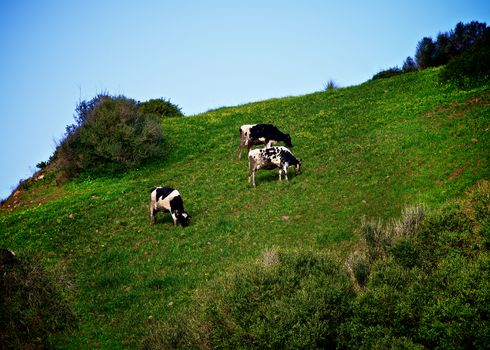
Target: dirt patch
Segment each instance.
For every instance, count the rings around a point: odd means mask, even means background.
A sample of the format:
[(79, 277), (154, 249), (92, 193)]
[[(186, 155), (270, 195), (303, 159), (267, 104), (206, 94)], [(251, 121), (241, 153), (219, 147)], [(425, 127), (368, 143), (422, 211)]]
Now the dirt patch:
[[(39, 205), (46, 202), (54, 200), (60, 197), (63, 191), (64, 186), (61, 185), (55, 186), (44, 181), (44, 176), (39, 178), (39, 174), (36, 174), (28, 179), (23, 181), (11, 194), (9, 197), (0, 203), (0, 211), (11, 211), (20, 207), (26, 207)], [(54, 186), (51, 190), (50, 188)]]
[(464, 168), (457, 168), (448, 178), (448, 180), (450, 180), (460, 177), (463, 172), (464, 172)]

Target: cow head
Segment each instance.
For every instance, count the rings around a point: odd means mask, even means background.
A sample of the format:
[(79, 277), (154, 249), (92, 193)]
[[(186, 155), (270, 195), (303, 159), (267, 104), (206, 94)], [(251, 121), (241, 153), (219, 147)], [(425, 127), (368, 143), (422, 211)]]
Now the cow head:
[(181, 213), (179, 212), (176, 213), (177, 221), (179, 223), (184, 227), (187, 227), (189, 224), (190, 218), (191, 218), (189, 214), (184, 211), (184, 212)]
[(293, 147), (291, 142), (291, 138), (289, 134), (286, 134), (285, 137), (284, 144), (285, 142), (286, 146), (291, 147)]
[(301, 172), (301, 166), (302, 160), (300, 159), (299, 158), (295, 167), (295, 170), (297, 174), (300, 174)]

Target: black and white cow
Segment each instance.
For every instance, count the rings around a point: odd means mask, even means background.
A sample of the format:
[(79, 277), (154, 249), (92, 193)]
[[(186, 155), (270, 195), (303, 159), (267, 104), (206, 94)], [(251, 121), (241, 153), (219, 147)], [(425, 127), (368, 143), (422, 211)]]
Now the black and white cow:
[(238, 159), (240, 159), (243, 148), (247, 147), (248, 151), (255, 145), (260, 144), (265, 144), (269, 146), (278, 142), (284, 142), (288, 147), (292, 147), (290, 135), (282, 133), (278, 128), (271, 124), (252, 124), (248, 125), (242, 125), (240, 128), (240, 143), (238, 149)]
[(173, 188), (163, 187), (157, 187), (152, 189), (150, 199), (151, 197), (150, 206), (150, 224), (156, 223), (156, 213), (160, 211), (169, 212), (171, 215), (175, 226), (179, 223), (184, 227), (188, 226), (189, 224), (190, 217), (187, 212), (185, 212), (182, 199), (179, 192)]
[(249, 183), (254, 187), (256, 187), (255, 182), (255, 172), (260, 169), (265, 169), (270, 170), (275, 168), (279, 168), (279, 180), (282, 180), (282, 174), (288, 180), (287, 173), (288, 167), (294, 166), (296, 173), (301, 173), (301, 159), (297, 159), (288, 148), (281, 146), (275, 146), (273, 147), (266, 147), (262, 149), (255, 149), (250, 151), (248, 155), (249, 161)]

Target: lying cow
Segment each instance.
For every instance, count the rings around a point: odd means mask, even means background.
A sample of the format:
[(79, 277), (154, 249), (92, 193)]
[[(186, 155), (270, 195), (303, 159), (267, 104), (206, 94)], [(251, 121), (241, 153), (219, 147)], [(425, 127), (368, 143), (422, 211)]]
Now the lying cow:
[(282, 174), (288, 181), (287, 171), (290, 166), (294, 166), (296, 173), (301, 173), (301, 159), (296, 159), (289, 149), (283, 146), (273, 147), (268, 147), (261, 149), (255, 149), (250, 151), (248, 156), (249, 160), (249, 183), (254, 187), (256, 187), (255, 182), (255, 172), (260, 169), (266, 169), (270, 170), (275, 168), (279, 168), (279, 180), (282, 180)]
[(238, 159), (242, 158), (241, 157), (242, 149), (246, 146), (249, 152), (254, 145), (261, 144), (265, 144), (269, 146), (278, 142), (284, 142), (288, 147), (292, 147), (290, 135), (282, 133), (278, 128), (271, 124), (253, 124), (251, 125), (242, 125), (240, 128), (240, 143), (238, 149)]
[(170, 212), (175, 226), (179, 223), (184, 227), (189, 225), (190, 216), (185, 212), (182, 199), (179, 192), (174, 189), (166, 187), (157, 187), (152, 189), (150, 199), (151, 197), (150, 206), (150, 224), (156, 223), (156, 213), (160, 211)]

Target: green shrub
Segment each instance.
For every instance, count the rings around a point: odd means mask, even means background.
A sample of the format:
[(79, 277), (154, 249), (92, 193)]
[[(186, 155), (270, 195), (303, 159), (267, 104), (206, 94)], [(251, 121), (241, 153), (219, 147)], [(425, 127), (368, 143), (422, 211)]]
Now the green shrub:
[(73, 178), (81, 173), (88, 173), (94, 176), (105, 174), (113, 174), (140, 165), (146, 160), (156, 157), (163, 156), (163, 134), (158, 116), (154, 114), (143, 114), (135, 101), (122, 96), (116, 97), (105, 95), (100, 95), (88, 102), (81, 102), (77, 108), (76, 124), (68, 126), (65, 138), (57, 148), (55, 156), (58, 167), (61, 171), (63, 177), (67, 179)]
[(403, 71), (398, 67), (393, 67), (388, 69), (387, 69), (379, 72), (372, 77), (372, 80), (389, 78), (395, 76), (402, 74), (403, 74)]
[(340, 339), (342, 348), (379, 348), (379, 339), (388, 338), (405, 338), (411, 342), (416, 342), (417, 327), (425, 302), (424, 294), (420, 292), (421, 288), (420, 277), (417, 271), (408, 271), (401, 267), (391, 260), (385, 260), (374, 265), (372, 269), (368, 284), (361, 294), (359, 293), (352, 306), (352, 316), (342, 324)]
[(361, 222), (361, 226), (359, 232), (361, 239), (362, 246), (361, 248), (365, 253), (371, 262), (385, 257), (394, 243), (401, 239), (409, 238), (415, 235), (415, 233), (425, 217), (425, 210), (423, 206), (416, 206), (414, 207), (409, 207), (403, 210), (400, 219), (385, 223), (379, 220), (368, 220), (364, 217)]
[(36, 163), (36, 168), (37, 168), (41, 170), (45, 169), (49, 164), (49, 163), (45, 161), (43, 161), (39, 162), (37, 165)]
[(366, 255), (358, 252), (350, 256), (346, 263), (346, 267), (351, 276), (360, 289), (361, 289), (365, 286), (369, 276), (370, 272), (370, 263)]
[(386, 248), (390, 245), (391, 241), (391, 235), (387, 228), (380, 220), (376, 221), (372, 220), (367, 220), (363, 218), (360, 229), (360, 234), (363, 245), (363, 249), (365, 250), (370, 261), (371, 262), (383, 257), (386, 253)]
[(430, 271), (435, 268), (444, 257), (452, 251), (456, 250), (468, 253), (471, 249), (472, 242), (476, 242), (475, 238), (471, 233), (471, 222), (465, 214), (461, 207), (460, 203), (448, 203), (438, 210), (434, 210), (428, 219), (424, 222), (419, 231), (415, 243), (420, 254), (420, 259), (421, 265), (426, 271)]
[(421, 316), (418, 336), (421, 343), (430, 348), (449, 349), (460, 349), (467, 348), (484, 349), (490, 347), (490, 326), (488, 322), (490, 299), (490, 258), (488, 253), (480, 256), (475, 260), (465, 257), (456, 252), (452, 252), (442, 260), (428, 282), (427, 291), (430, 295), (430, 301), (425, 308)]
[(420, 261), (419, 252), (416, 246), (411, 239), (403, 238), (398, 240), (397, 240), (389, 250), (390, 255), (392, 255), (397, 263), (405, 268), (410, 269), (416, 266), (420, 266)]
[(162, 98), (158, 99), (151, 99), (145, 102), (139, 103), (138, 107), (139, 111), (143, 114), (157, 114), (160, 118), (177, 117), (182, 117), (183, 114), (180, 108), (176, 105), (171, 103), (170, 100), (166, 100)]
[(76, 326), (76, 319), (68, 304), (62, 298), (58, 289), (65, 287), (52, 282), (53, 277), (46, 273), (38, 259), (21, 258), (16, 257), (7, 260), (3, 258), (0, 262), (0, 344), (2, 349), (37, 349), (49, 347), (51, 341), (50, 337), (72, 329)]
[(482, 181), (466, 194), (464, 199), (452, 202), (428, 214), (415, 209), (405, 210), (400, 220), (389, 224), (378, 222), (365, 223), (362, 230), (366, 241), (363, 249), (371, 249), (379, 253), (371, 255), (369, 277), (365, 286), (353, 302), (351, 316), (342, 326), (340, 337), (340, 347), (369, 349), (378, 348), (484, 349), (490, 347), (490, 325), (488, 321), (490, 314), (490, 256), (485, 239), (490, 210), (490, 185), (488, 181)]
[[(196, 316), (184, 322), (176, 321), (180, 326), (164, 325), (162, 334), (171, 338), (155, 337), (145, 340), (146, 348), (182, 347), (211, 348), (303, 348), (307, 349), (336, 347), (339, 327), (350, 314), (350, 304), (354, 296), (354, 291), (350, 280), (337, 263), (321, 255), (306, 253), (283, 253), (272, 259), (270, 253), (264, 255), (264, 261), (256, 264), (240, 266), (237, 270), (227, 274), (201, 292), (197, 297), (199, 308), (191, 312)], [(187, 343), (178, 339), (187, 336)]]
[(332, 79), (330, 79), (323, 87), (323, 91), (331, 91), (339, 88), (338, 84)]

